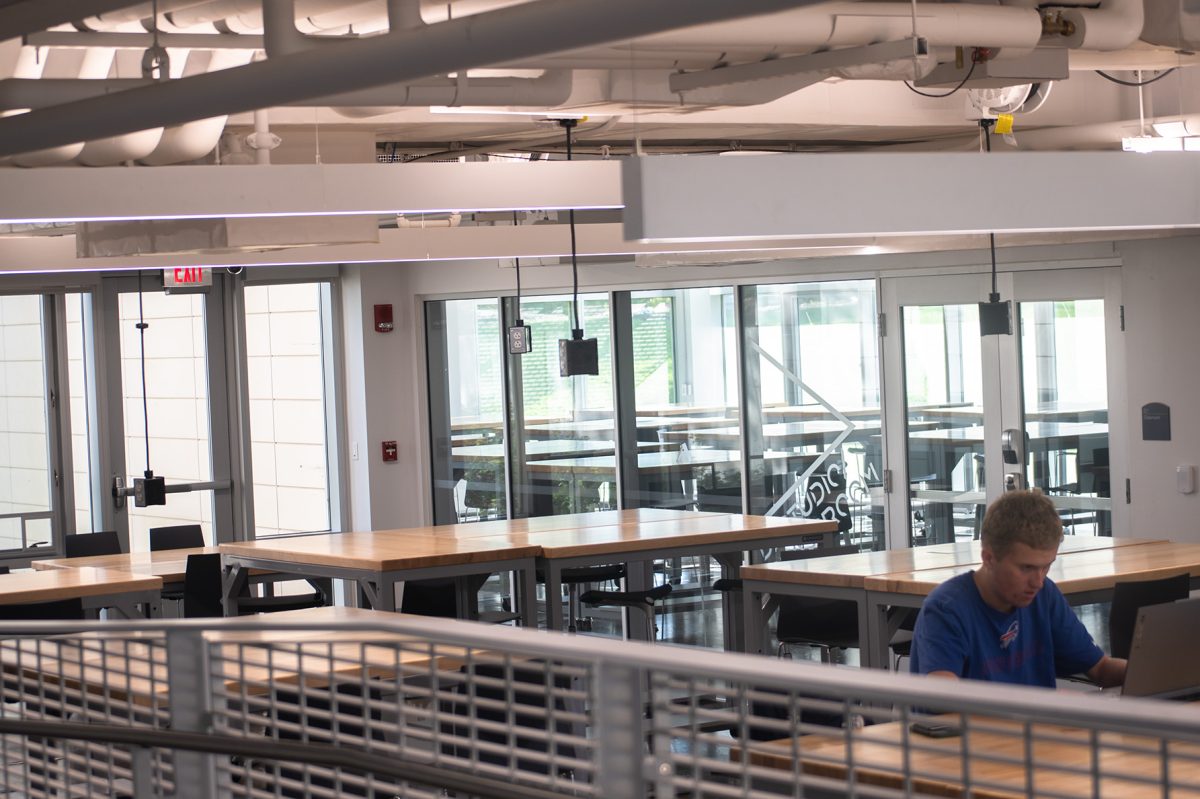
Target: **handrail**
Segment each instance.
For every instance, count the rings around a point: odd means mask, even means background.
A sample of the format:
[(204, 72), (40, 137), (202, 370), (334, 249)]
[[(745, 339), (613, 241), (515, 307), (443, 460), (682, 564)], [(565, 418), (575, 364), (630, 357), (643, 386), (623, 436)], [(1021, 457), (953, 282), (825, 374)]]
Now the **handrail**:
[(387, 757), (360, 750), (314, 743), (295, 743), (272, 740), (225, 736), (165, 729), (126, 727), (103, 724), (60, 722), (0, 718), (0, 734), (66, 739), (152, 748), (171, 748), (211, 754), (234, 755), (250, 755), (286, 762), (300, 762), (395, 778), (487, 799), (561, 799), (568, 795), (529, 785), (521, 785), (518, 789), (507, 783), (481, 776), (450, 771), (444, 766), (436, 767), (391, 753)]

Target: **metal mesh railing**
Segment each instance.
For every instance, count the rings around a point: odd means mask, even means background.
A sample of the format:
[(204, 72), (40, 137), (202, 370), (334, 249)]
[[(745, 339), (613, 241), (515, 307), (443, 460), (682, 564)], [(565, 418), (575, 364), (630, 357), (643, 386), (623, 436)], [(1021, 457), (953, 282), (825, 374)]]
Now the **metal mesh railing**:
[[(318, 626), (260, 618), (171, 622), (0, 623), (3, 703), (0, 731), (3, 790), (23, 796), (431, 797), (444, 795), (500, 797), (722, 797), (893, 796), (1200, 797), (1200, 716), (1187, 705), (932, 679), (659, 645), (647, 645), (397, 615), (394, 620)], [(941, 724), (932, 738), (912, 730), (917, 722)]]

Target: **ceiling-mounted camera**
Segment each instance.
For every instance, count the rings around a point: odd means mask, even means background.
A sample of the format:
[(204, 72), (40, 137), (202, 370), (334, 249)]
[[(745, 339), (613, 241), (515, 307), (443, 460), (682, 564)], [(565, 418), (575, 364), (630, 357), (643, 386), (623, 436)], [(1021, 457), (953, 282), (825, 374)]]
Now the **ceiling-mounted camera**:
[(237, 265), (237, 266), (226, 266), (226, 272), (231, 275), (237, 275), (241, 274), (244, 270), (244, 266)]

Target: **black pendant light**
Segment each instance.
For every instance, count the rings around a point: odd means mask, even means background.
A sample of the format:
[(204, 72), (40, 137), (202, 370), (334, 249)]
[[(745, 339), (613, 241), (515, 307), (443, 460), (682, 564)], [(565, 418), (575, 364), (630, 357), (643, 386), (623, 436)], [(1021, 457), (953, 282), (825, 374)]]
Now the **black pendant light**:
[[(585, 339), (578, 301), (578, 279), (575, 222), (575, 210), (568, 211), (571, 242), (571, 258), (573, 282), (572, 305), (572, 324), (571, 339), (559, 339), (560, 375), (564, 377), (579, 375), (598, 375), (598, 344), (595, 338)], [(560, 119), (557, 123), (565, 129), (567, 160), (572, 161), (572, 147), (571, 130), (578, 124), (576, 119)]]

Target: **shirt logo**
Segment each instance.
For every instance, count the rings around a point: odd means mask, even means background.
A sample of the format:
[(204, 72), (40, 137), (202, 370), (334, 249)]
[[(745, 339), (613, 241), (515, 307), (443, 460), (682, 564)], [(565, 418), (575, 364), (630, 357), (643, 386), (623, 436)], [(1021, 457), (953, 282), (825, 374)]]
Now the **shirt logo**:
[(1014, 619), (1004, 634), (1002, 634), (999, 640), (1001, 648), (1006, 650), (1016, 640), (1019, 634), (1019, 621)]

